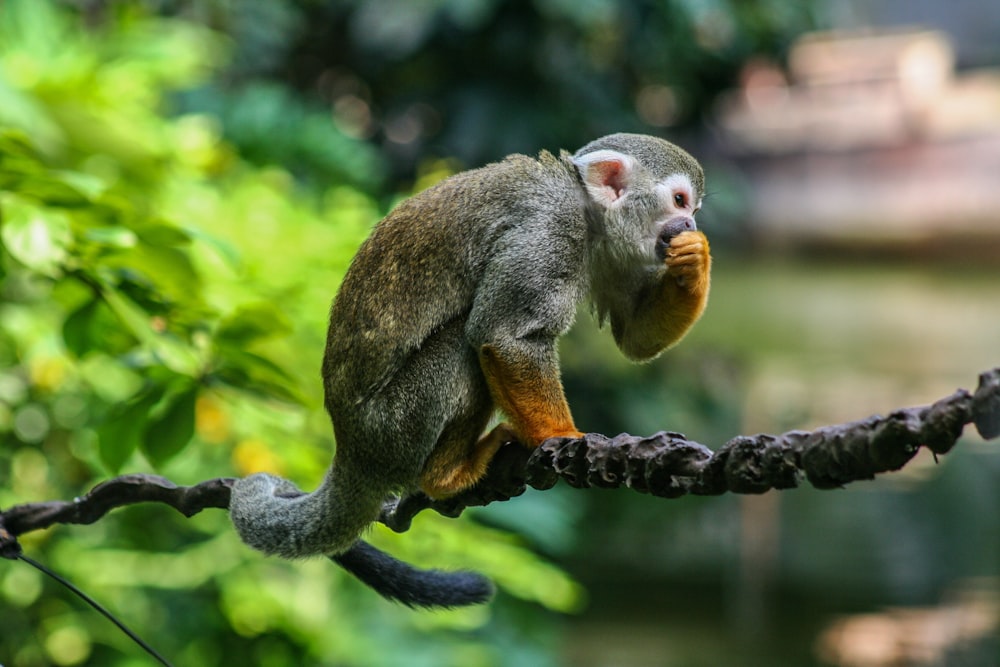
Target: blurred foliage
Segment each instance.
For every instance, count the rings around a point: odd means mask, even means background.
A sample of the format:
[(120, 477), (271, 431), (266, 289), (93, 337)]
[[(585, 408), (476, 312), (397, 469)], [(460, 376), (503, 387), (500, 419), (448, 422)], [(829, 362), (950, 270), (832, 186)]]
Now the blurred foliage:
[[(780, 58), (795, 35), (815, 26), (826, 3), (771, 0), (424, 0), (4, 0), (0, 5), (0, 505), (73, 496), (116, 471), (159, 471), (180, 483), (268, 469), (314, 487), (330, 459), (331, 437), (317, 376), (329, 303), (357, 245), (402, 191), (425, 187), (455, 169), (519, 152), (575, 147), (607, 131), (646, 131), (696, 145), (717, 93), (732, 84), (750, 57)], [(638, 644), (628, 632), (676, 613), (732, 629), (747, 621), (745, 611), (709, 608), (744, 605), (749, 578), (803, 586), (801, 595), (862, 605), (927, 601), (958, 577), (995, 574), (996, 539), (942, 546), (941, 533), (994, 535), (996, 456), (948, 456), (926, 487), (905, 476), (892, 486), (840, 495), (798, 492), (783, 513), (780, 564), (789, 575), (740, 570), (745, 499), (689, 499), (666, 504), (628, 493), (579, 492), (561, 487), (469, 512), (476, 523), (421, 515), (405, 536), (375, 527), (371, 541), (418, 565), (482, 570), (502, 587), (499, 601), (487, 608), (423, 614), (386, 604), (324, 560), (290, 564), (262, 558), (239, 545), (222, 512), (185, 519), (162, 507), (131, 507), (88, 527), (60, 527), (23, 538), (26, 548), (104, 602), (177, 664), (550, 665), (561, 652), (558, 614), (583, 607), (582, 588), (536, 552), (570, 563), (602, 602), (589, 610), (607, 627), (590, 635), (596, 650), (613, 633), (622, 646)], [(823, 292), (845, 292), (835, 304), (866, 302), (869, 322), (902, 294), (938, 295), (911, 312), (948, 312), (947, 322), (963, 318), (941, 304), (983, 307), (995, 277), (975, 286), (901, 280), (899, 290), (885, 295), (885, 266), (870, 274), (745, 265), (723, 254), (715, 266), (712, 308), (686, 343), (655, 364), (638, 368), (622, 360), (608, 334), (582, 322), (561, 345), (567, 391), (581, 429), (612, 433), (679, 428), (705, 443), (721, 443), (763, 413), (788, 428), (804, 424), (805, 390), (820, 392), (828, 368), (874, 362), (869, 378), (941, 356), (888, 332), (880, 348), (858, 339), (836, 360)], [(145, 665), (136, 648), (107, 622), (22, 563), (0, 565), (0, 665)], [(702, 626), (671, 625), (675, 664), (708, 664), (717, 647)], [(705, 213), (737, 219), (741, 210), (739, 173), (709, 167), (714, 196)], [(760, 391), (759, 376), (782, 364), (817, 368), (814, 387), (786, 386), (774, 396)], [(781, 622), (796, 623), (796, 665), (808, 662), (814, 619), (797, 600)], [(802, 345), (811, 322), (826, 330), (829, 347)], [(926, 339), (929, 323), (919, 317), (908, 327)], [(714, 665), (747, 655), (739, 645)], [(968, 501), (983, 509), (956, 521)], [(887, 533), (878, 527), (903, 519), (906, 527)], [(749, 591), (751, 617), (765, 605)]]
[[(342, 149), (341, 156), (354, 156), (349, 173), (330, 167), (324, 186), (306, 186), (284, 168), (253, 166), (221, 137), (220, 117), (171, 111), (170, 101), (218, 76), (231, 46), (220, 34), (189, 21), (151, 16), (138, 4), (121, 3), (88, 28), (77, 14), (46, 0), (9, 0), (0, 7), (0, 505), (71, 497), (117, 471), (160, 471), (181, 484), (268, 468), (314, 486), (329, 462), (331, 437), (317, 371), (329, 302), (357, 246), (383, 211), (365, 188), (379, 182), (380, 164), (374, 151)], [(137, 506), (82, 529), (60, 528), (24, 537), (25, 547), (100, 599), (178, 664), (509, 664), (536, 608), (511, 616), (503, 611), (519, 597), (560, 611), (575, 608), (582, 593), (565, 575), (533, 554), (524, 541), (488, 527), (430, 517), (420, 520), (404, 540), (377, 529), (371, 539), (420, 564), (474, 567), (493, 577), (510, 596), (496, 607), (443, 613), (413, 613), (381, 601), (326, 561), (290, 564), (263, 559), (239, 544), (223, 512), (186, 520), (163, 508)], [(0, 569), (0, 663), (16, 665), (137, 664), (137, 649), (110, 624), (22, 565), (11, 561)], [(303, 136), (300, 149), (325, 152), (323, 137)]]
[[(817, 25), (822, 3), (773, 0), (425, 0), (247, 0), (237, 3), (214, 0), (135, 0), (151, 9), (212, 27), (231, 37), (234, 55), (224, 75), (182, 99), (189, 111), (210, 111), (226, 119), (223, 134), (256, 160), (280, 160), (301, 175), (351, 174), (368, 163), (368, 153), (342, 151), (344, 135), (365, 139), (380, 147), (394, 179), (410, 179), (428, 155), (457, 158), (470, 167), (516, 152), (575, 147), (611, 131), (639, 131), (687, 135), (710, 114), (715, 94), (734, 83), (745, 60), (757, 56), (780, 57), (795, 36)], [(123, 3), (91, 1), (81, 2), (95, 21)]]
[[(542, 0), (440, 0), (418, 3), (380, 1), (304, 3), (307, 18), (295, 35), (292, 50), (281, 73), (330, 104), (343, 124), (379, 141), (396, 165), (411, 165), (428, 151), (458, 158), (471, 166), (514, 152), (536, 152), (539, 147), (575, 149), (593, 138), (613, 131), (674, 132), (695, 126), (710, 112), (713, 96), (733, 82), (742, 63), (753, 54), (780, 52), (792, 36), (814, 25), (813, 3), (791, 3), (768, 0), (632, 0), (627, 2)], [(357, 114), (357, 99), (370, 110), (367, 116)]]

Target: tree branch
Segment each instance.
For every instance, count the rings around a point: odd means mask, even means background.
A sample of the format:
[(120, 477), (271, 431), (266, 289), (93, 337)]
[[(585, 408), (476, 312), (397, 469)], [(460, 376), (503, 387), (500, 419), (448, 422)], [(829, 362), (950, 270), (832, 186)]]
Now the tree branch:
[(971, 421), (986, 440), (1000, 435), (1000, 367), (980, 374), (978, 388), (974, 396), (963, 388), (931, 405), (893, 411), (887, 417), (873, 416), (868, 419), (806, 431), (792, 431), (779, 435), (735, 436), (716, 451), (674, 432), (661, 432), (645, 438), (624, 434), (611, 438), (598, 434), (587, 434), (581, 439), (551, 438), (531, 453), (517, 445), (506, 445), (497, 453), (484, 479), (474, 487), (450, 499), (434, 501), (419, 493), (385, 506), (380, 521), (399, 533), (406, 530), (417, 512), (430, 508), (446, 516), (457, 516), (468, 506), (479, 506), (521, 495), (528, 486), (541, 490), (551, 488), (560, 478), (576, 488), (614, 488), (625, 486), (642, 493), (671, 498), (687, 495), (720, 495), (724, 493), (762, 493), (768, 490), (798, 487), (803, 476), (817, 489), (837, 488), (854, 481), (873, 479), (876, 474), (901, 469), (924, 445), (936, 455), (948, 453), (962, 434), (964, 426)]
[[(798, 486), (803, 477), (817, 489), (835, 488), (903, 467), (923, 445), (939, 456), (951, 450), (967, 424), (972, 422), (985, 440), (1000, 436), (1000, 367), (981, 374), (975, 395), (963, 389), (928, 406), (896, 410), (888, 415), (806, 431), (793, 431), (779, 435), (736, 436), (715, 452), (674, 432), (661, 432), (645, 438), (624, 434), (612, 438), (590, 433), (581, 438), (553, 438), (531, 452), (513, 442), (500, 449), (483, 480), (474, 487), (450, 499), (434, 501), (419, 492), (385, 504), (379, 520), (397, 532), (407, 531), (414, 515), (428, 508), (447, 516), (458, 516), (465, 508), (511, 499), (528, 488), (549, 489), (561, 478), (573, 487), (628, 488), (668, 499), (688, 494), (759, 493)], [(220, 478), (181, 488), (163, 477), (131, 473), (101, 483), (80, 499), (16, 505), (0, 513), (0, 556), (13, 559), (21, 553), (16, 536), (58, 523), (91, 524), (116, 507), (147, 501), (166, 503), (189, 517), (206, 508), (228, 508), (233, 478)]]
[(92, 524), (114, 508), (144, 502), (160, 502), (170, 506), (189, 517), (207, 508), (228, 509), (233, 478), (218, 478), (187, 487), (179, 486), (161, 476), (135, 473), (119, 476), (99, 484), (84, 496), (70, 501), (52, 501), (15, 505), (0, 513), (0, 557), (15, 558), (21, 553), (16, 537), (24, 533), (49, 527), (54, 524)]

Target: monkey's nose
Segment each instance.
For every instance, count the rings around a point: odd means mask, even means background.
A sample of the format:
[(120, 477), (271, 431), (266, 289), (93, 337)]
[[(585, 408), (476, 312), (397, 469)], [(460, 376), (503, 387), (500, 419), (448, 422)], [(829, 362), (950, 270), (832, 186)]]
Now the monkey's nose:
[(682, 216), (671, 221), (668, 225), (670, 227), (676, 227), (677, 231), (674, 233), (679, 233), (683, 231), (693, 231), (697, 229), (696, 223), (693, 217), (686, 216)]
[(668, 221), (661, 229), (657, 239), (656, 248), (657, 253), (660, 259), (664, 258), (669, 247), (671, 239), (675, 236), (683, 232), (696, 230), (697, 228), (694, 218), (687, 216), (678, 216)]
[(661, 241), (669, 241), (670, 238), (685, 231), (693, 231), (697, 229), (695, 221), (693, 217), (685, 216), (679, 216), (669, 220), (663, 227), (660, 232), (659, 236)]

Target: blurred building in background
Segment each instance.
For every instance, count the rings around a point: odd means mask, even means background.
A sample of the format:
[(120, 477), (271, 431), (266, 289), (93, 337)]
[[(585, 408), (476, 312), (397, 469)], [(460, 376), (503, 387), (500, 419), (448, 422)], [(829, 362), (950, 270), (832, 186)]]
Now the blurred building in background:
[(956, 54), (945, 32), (904, 28), (887, 30), (836, 31), (803, 35), (790, 50), (787, 69), (766, 61), (746, 65), (739, 89), (722, 96), (717, 111), (717, 127), (723, 150), (739, 164), (749, 181), (752, 223), (761, 241), (781, 244), (890, 244), (911, 249), (947, 236), (950, 241), (982, 249), (1000, 245), (1000, 69), (980, 69), (955, 73)]

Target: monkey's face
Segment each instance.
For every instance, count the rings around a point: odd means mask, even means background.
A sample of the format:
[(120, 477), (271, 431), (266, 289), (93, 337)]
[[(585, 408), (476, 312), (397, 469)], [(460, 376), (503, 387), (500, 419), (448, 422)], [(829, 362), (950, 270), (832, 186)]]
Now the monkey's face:
[(655, 189), (664, 218), (655, 222), (655, 254), (658, 261), (663, 261), (672, 238), (685, 231), (694, 231), (698, 228), (694, 216), (701, 209), (702, 198), (690, 176), (685, 173), (674, 173), (658, 183)]
[[(576, 156), (574, 162), (579, 170), (591, 204), (595, 249), (605, 261), (610, 260), (623, 269), (643, 266), (657, 270), (662, 264), (670, 239), (682, 232), (696, 230), (695, 214), (701, 207), (703, 180), (700, 166), (689, 156), (670, 144), (657, 140), (671, 149), (659, 158), (641, 160), (617, 151), (604, 149)], [(689, 160), (676, 160), (678, 151)]]

